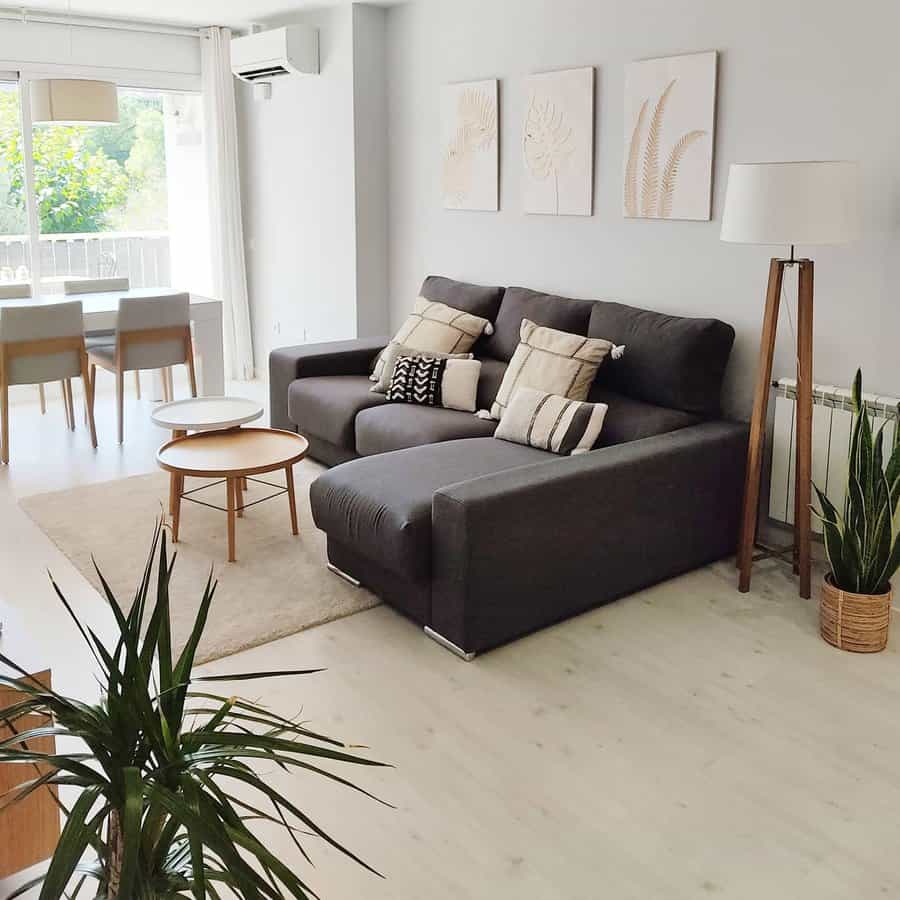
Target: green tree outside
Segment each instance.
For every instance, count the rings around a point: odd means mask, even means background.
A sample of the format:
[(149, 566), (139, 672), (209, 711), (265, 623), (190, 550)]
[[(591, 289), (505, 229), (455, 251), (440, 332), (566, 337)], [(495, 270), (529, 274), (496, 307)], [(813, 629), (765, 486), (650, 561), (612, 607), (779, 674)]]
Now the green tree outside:
[[(167, 226), (164, 124), (161, 98), (152, 95), (124, 94), (120, 97), (120, 124), (113, 126), (37, 126), (33, 133), (35, 186), (41, 234), (92, 233), (113, 230), (164, 230)], [(17, 91), (0, 91), (0, 200), (4, 200), (0, 228), (3, 233), (25, 233), (25, 209), (23, 150)]]

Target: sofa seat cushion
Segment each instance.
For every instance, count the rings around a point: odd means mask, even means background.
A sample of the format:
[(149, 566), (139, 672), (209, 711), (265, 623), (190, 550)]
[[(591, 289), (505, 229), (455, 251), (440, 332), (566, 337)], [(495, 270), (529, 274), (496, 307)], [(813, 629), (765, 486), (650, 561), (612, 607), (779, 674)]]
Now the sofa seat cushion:
[(370, 391), (372, 384), (366, 375), (299, 378), (290, 385), (288, 395), (288, 413), (290, 420), (296, 424), (300, 433), (312, 435), (339, 447), (355, 452), (355, 421), (358, 413), (362, 410), (387, 403), (384, 395)]
[(472, 413), (407, 403), (388, 403), (383, 405), (361, 411), (357, 416), (355, 430), (355, 448), (360, 455), (367, 456), (429, 444), (467, 438), (491, 437), (496, 427), (496, 422), (482, 420)]
[(697, 424), (702, 421), (702, 417), (676, 409), (658, 406), (635, 399), (595, 384), (587, 396), (590, 403), (602, 403), (608, 406), (601, 433), (595, 447), (611, 446), (666, 433)]
[(381, 567), (411, 580), (426, 580), (431, 570), (431, 515), (433, 494), (440, 488), (481, 476), (555, 458), (544, 451), (489, 438), (452, 441), (402, 450), (395, 453), (353, 460), (321, 474), (310, 487), (310, 503), (315, 524), (333, 540), (353, 547), (355, 552), (378, 562)]

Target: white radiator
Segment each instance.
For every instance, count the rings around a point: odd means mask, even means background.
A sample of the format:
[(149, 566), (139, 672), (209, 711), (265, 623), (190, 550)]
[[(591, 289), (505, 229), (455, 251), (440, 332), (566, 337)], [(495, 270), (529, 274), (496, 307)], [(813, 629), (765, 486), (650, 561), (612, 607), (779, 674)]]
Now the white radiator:
[[(831, 386), (813, 385), (813, 455), (812, 464), (813, 482), (822, 489), (839, 511), (843, 509), (847, 479), (847, 459), (853, 415), (850, 390)], [(772, 519), (793, 525), (794, 516), (796, 379), (783, 378), (775, 383), (775, 412), (769, 504), (769, 515)], [(864, 394), (875, 432), (886, 422), (885, 437), (885, 461), (888, 457), (897, 425), (897, 398)], [(817, 517), (812, 516), (813, 531), (821, 532), (821, 524)]]

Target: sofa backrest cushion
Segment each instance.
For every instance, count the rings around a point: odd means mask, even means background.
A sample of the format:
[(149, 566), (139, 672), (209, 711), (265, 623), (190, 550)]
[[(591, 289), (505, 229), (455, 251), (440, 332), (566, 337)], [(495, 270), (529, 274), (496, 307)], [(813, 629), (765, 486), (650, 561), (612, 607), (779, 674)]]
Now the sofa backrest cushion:
[(720, 415), (722, 384), (735, 333), (730, 325), (713, 318), (691, 318), (668, 315), (613, 302), (599, 301), (592, 305), (588, 334), (625, 345), (624, 357), (600, 368), (596, 381), (597, 385), (657, 405), (709, 417)]
[(477, 285), (458, 281), (440, 276), (430, 275), (424, 281), (420, 292), (421, 296), (431, 301), (440, 302), (452, 307), (486, 319), (492, 323), (495, 322), (504, 292), (503, 287)]
[(539, 325), (579, 335), (587, 335), (593, 301), (577, 300), (538, 292), (522, 287), (506, 288), (494, 326), (494, 334), (480, 343), (479, 348), (486, 355), (507, 362), (511, 359), (520, 341), (521, 322), (526, 318)]

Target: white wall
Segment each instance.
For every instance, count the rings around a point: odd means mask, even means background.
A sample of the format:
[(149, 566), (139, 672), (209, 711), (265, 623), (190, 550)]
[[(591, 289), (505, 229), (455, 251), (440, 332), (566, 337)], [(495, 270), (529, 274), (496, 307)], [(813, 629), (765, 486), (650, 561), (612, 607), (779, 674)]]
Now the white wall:
[(386, 42), (386, 9), (362, 4), (353, 4), (354, 60), (354, 105), (357, 277), (357, 324), (359, 336), (375, 336), (385, 334), (389, 329), (388, 278), (388, 180)]
[[(781, 254), (781, 249), (721, 244), (719, 230), (729, 161), (848, 158), (862, 163), (864, 234), (854, 247), (806, 248), (817, 262), (816, 379), (846, 385), (858, 363), (864, 366), (868, 391), (900, 392), (900, 313), (897, 203), (900, 186), (900, 69), (896, 51), (900, 6), (895, 0), (861, 0), (853, 5), (819, 0), (758, 0), (742, 3), (719, 0), (415, 0), (388, 13), (388, 53), (391, 318), (395, 324), (408, 312), (424, 275), (433, 272), (486, 283), (520, 284), (574, 296), (613, 299), (675, 313), (719, 316), (739, 331), (725, 395), (730, 411), (748, 416), (769, 255)], [(620, 213), (623, 142), (623, 66), (629, 60), (711, 49), (720, 50), (713, 222), (707, 223), (625, 221)], [(519, 187), (523, 78), (531, 72), (584, 65), (598, 66), (597, 146), (595, 217), (588, 219), (535, 217), (522, 214)], [(443, 82), (501, 77), (501, 213), (470, 213), (441, 209), (438, 94)], [(783, 318), (776, 373), (788, 375), (793, 360), (788, 323)]]
[[(319, 28), (321, 74), (307, 77), (290, 76), (274, 80), (271, 100), (254, 102), (249, 85), (238, 88), (238, 99), (244, 223), (255, 354), (262, 367), (272, 346), (350, 338), (387, 327), (385, 247), (387, 222), (384, 149), (385, 118), (382, 112), (379, 130), (371, 124), (368, 111), (384, 107), (384, 11), (342, 6), (265, 22), (265, 28), (297, 21)], [(380, 225), (374, 240), (358, 250), (358, 229), (367, 233)], [(355, 74), (354, 53), (361, 62), (362, 84)], [(357, 115), (356, 94), (368, 110)]]

